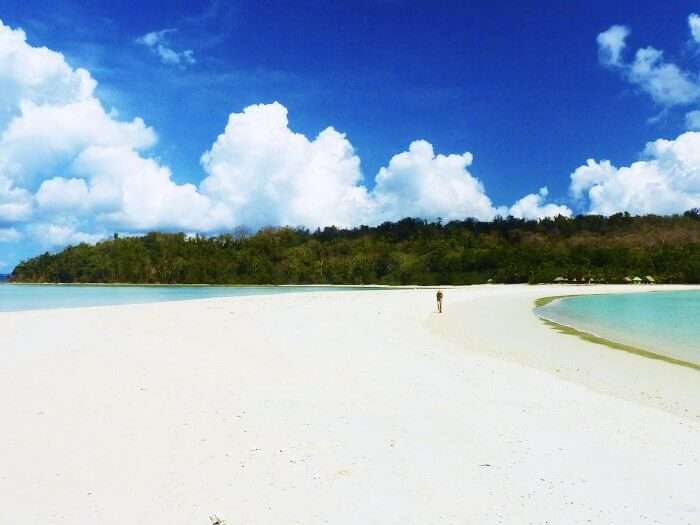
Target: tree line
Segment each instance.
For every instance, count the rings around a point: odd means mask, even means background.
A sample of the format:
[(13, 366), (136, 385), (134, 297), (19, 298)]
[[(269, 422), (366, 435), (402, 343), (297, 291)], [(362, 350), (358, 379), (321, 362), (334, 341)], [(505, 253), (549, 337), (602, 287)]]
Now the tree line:
[(350, 284), (425, 285), (495, 283), (547, 283), (561, 277), (578, 281), (623, 282), (628, 275), (651, 275), (657, 282), (700, 283), (700, 210), (691, 210), (681, 215), (663, 216), (651, 215), (637, 216), (621, 213), (607, 217), (594, 215), (548, 218), (537, 221), (498, 217), (490, 223), (471, 219), (446, 223), (409, 218), (372, 227), (362, 226), (351, 229), (328, 227), (312, 231), (302, 228), (265, 228), (253, 234), (242, 230), (209, 237), (179, 233), (152, 232), (142, 236), (118, 236), (93, 245), (81, 244), (69, 247), (56, 254), (46, 253), (20, 263), (10, 276), (13, 282), (212, 284)]

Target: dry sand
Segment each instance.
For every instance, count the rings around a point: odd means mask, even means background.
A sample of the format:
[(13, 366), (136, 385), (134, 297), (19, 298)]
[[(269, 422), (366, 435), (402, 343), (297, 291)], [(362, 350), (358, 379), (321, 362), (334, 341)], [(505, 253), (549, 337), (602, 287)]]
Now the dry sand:
[(642, 287), (480, 286), (445, 290), (445, 314), (434, 314), (434, 290), (327, 292), (0, 314), (0, 524), (207, 525), (209, 515), (217, 514), (229, 524), (580, 524), (700, 524), (700, 372), (602, 347), (552, 330), (532, 314), (533, 300), (540, 296), (609, 291), (639, 291)]

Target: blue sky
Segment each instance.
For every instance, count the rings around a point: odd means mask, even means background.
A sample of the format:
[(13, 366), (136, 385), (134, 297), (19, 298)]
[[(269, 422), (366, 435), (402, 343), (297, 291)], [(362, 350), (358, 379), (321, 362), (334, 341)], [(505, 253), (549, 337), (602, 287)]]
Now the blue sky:
[[(0, 243), (0, 260), (8, 269), (23, 257), (81, 240), (93, 240), (112, 231), (135, 233), (152, 229), (217, 232), (242, 224), (293, 223), (313, 227), (328, 222), (348, 225), (396, 218), (403, 213), (447, 218), (531, 209), (528, 203), (511, 208), (527, 195), (536, 209), (521, 214), (543, 216), (546, 203), (575, 213), (610, 212), (625, 179), (634, 176), (659, 189), (658, 174), (635, 176), (633, 162), (653, 158), (655, 170), (666, 161), (645, 145), (659, 139), (679, 140), (683, 133), (696, 128), (687, 115), (698, 108), (696, 93), (664, 99), (652, 91), (659, 82), (675, 82), (661, 70), (670, 63), (696, 85), (700, 57), (688, 17), (700, 8), (697, 2), (404, 2), (396, 0), (365, 2), (229, 2), (219, 1), (95, 2), (4, 0), (0, 16), (8, 31), (23, 30), (30, 49), (45, 47), (61, 55), (70, 69), (85, 68), (98, 85), (92, 96), (112, 119), (124, 123), (140, 118), (158, 140), (126, 140), (141, 160), (149, 158), (168, 171), (173, 185), (194, 184), (198, 211), (209, 219), (186, 221), (154, 213), (149, 221), (134, 220), (125, 210), (94, 204), (73, 214), (70, 203), (92, 198), (106, 158), (72, 164), (89, 145), (83, 143), (35, 176), (14, 177), (9, 192), (26, 191), (33, 211), (0, 221), (6, 240)], [(694, 203), (700, 189), (684, 178), (682, 198), (670, 192), (658, 210), (644, 194), (621, 198), (632, 212), (671, 212)], [(259, 133), (289, 144), (235, 141), (251, 126), (279, 124), (280, 110), (288, 115), (288, 129), (304, 135), (308, 143), (298, 147), (291, 133), (278, 135), (264, 128)], [(620, 61), (611, 63), (597, 37), (616, 24), (629, 29)], [(215, 147), (231, 113), (243, 115), (244, 107), (278, 101), (283, 107), (249, 114), (229, 127), (233, 145), (223, 140)], [(634, 52), (648, 45), (664, 53), (653, 63), (650, 77), (640, 77)], [(38, 198), (42, 182), (58, 177), (62, 204)], [(328, 190), (331, 210), (352, 202), (353, 208), (338, 214), (306, 210), (324, 200)], [(328, 166), (327, 152), (336, 177), (327, 190), (315, 165)], [(285, 157), (272, 167), (250, 159), (257, 151)], [(325, 147), (314, 140), (328, 125), (346, 136), (330, 136)], [(596, 159), (594, 167), (579, 176), (577, 187), (570, 175), (589, 159)], [(444, 185), (444, 194), (432, 195), (419, 188), (428, 179), (431, 186)], [(263, 184), (240, 180), (252, 172), (259, 182), (269, 172), (280, 173)], [(438, 155), (472, 155), (450, 162), (441, 162)], [(280, 195), (263, 194), (280, 179)], [(451, 207), (452, 200), (473, 200), (476, 204)], [(408, 145), (422, 138), (433, 150)], [(161, 198), (156, 186), (149, 186), (153, 202)], [(309, 175), (297, 181), (292, 170), (307, 171)], [(299, 195), (295, 202), (281, 201), (285, 195)], [(207, 150), (212, 154), (208, 165), (200, 159)], [(74, 188), (79, 198), (65, 197)]]

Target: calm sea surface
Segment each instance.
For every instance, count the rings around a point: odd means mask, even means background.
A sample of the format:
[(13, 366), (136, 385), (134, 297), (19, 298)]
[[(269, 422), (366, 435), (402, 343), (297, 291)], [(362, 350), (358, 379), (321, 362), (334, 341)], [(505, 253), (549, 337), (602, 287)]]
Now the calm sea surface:
[(700, 364), (700, 291), (675, 291), (667, 292), (633, 293), (579, 296), (557, 300), (543, 307), (535, 309), (537, 314), (553, 321), (605, 338), (680, 359)]
[(335, 287), (220, 287), (190, 286), (117, 286), (23, 285), (0, 284), (0, 312), (40, 309), (70, 308), (75, 307), (127, 304), (134, 304), (220, 297), (231, 297), (257, 295), (269, 295), (289, 293), (301, 293), (319, 291), (356, 291), (367, 290), (371, 288)]

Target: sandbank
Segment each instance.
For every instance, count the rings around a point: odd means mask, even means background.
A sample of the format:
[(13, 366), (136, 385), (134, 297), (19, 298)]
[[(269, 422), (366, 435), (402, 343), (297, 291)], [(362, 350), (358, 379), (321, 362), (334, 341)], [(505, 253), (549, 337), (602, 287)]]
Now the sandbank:
[(94, 524), (159, 523), (171, 525), (209, 524), (208, 516), (218, 514), (228, 524), (407, 524), (646, 523), (700, 523), (697, 487), (700, 476), (700, 372), (609, 348), (551, 329), (531, 312), (536, 299), (542, 296), (643, 290), (628, 286), (490, 286), (445, 288), (445, 314), (435, 314), (434, 290), (412, 289), (386, 291), (316, 292), (72, 309), (0, 313), (0, 523)]

